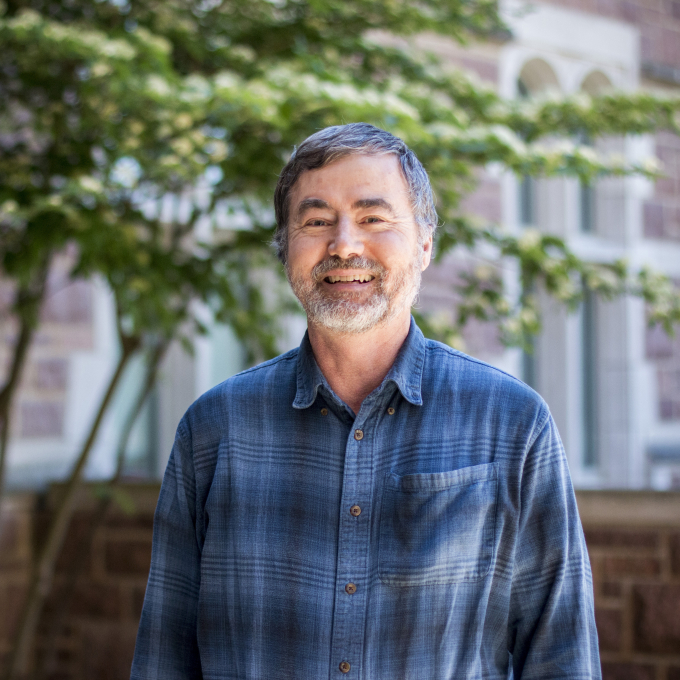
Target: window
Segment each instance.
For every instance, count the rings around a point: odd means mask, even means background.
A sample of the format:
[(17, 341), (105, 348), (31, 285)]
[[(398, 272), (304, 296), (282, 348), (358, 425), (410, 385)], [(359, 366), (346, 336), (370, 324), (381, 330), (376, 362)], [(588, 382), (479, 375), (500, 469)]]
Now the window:
[(581, 308), (581, 369), (582, 441), (582, 463), (585, 468), (594, 468), (598, 462), (598, 456), (597, 367), (596, 303), (594, 296), (590, 291), (586, 291), (584, 297)]
[(579, 200), (580, 206), (579, 219), (580, 231), (583, 233), (595, 233), (595, 191), (591, 183), (581, 182), (579, 188)]
[[(596, 230), (595, 209), (596, 197), (596, 191), (592, 183), (581, 181), (579, 188), (579, 230), (583, 233), (594, 233)], [(593, 147), (594, 145), (592, 139), (584, 134), (580, 134), (577, 139), (577, 143), (584, 146)]]

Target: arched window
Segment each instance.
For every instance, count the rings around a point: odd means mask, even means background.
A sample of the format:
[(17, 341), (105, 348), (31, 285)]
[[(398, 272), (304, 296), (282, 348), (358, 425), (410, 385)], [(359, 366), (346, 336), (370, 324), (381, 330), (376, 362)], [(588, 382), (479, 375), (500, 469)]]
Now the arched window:
[[(553, 90), (559, 90), (559, 84), (553, 68), (545, 60), (534, 58), (525, 63), (519, 74), (516, 85), (516, 94), (518, 99), (529, 99), (536, 96), (540, 96)], [(518, 179), (518, 222), (521, 227), (539, 226), (539, 214), (538, 205), (539, 201), (540, 185), (535, 178), (526, 175)], [(526, 339), (526, 348), (522, 354), (522, 380), (535, 389), (539, 389), (540, 376), (538, 370), (539, 361), (538, 357), (539, 349), (538, 344), (533, 337)]]
[[(517, 98), (522, 99), (528, 99), (555, 90), (559, 90), (559, 84), (553, 68), (543, 59), (534, 58), (525, 63), (520, 72), (517, 82)], [(535, 179), (529, 176), (523, 176), (519, 182), (518, 221), (521, 226), (537, 225), (537, 187)]]
[(525, 63), (520, 72), (518, 80), (526, 90), (526, 96), (536, 96), (547, 92), (560, 90), (559, 82), (553, 69), (545, 60), (538, 58), (534, 58)]
[[(598, 346), (600, 341), (598, 330), (598, 303), (593, 294), (587, 291), (584, 296), (580, 311), (581, 333), (581, 420), (582, 424), (581, 461), (583, 467), (593, 469), (598, 465), (599, 434), (598, 399)], [(598, 191), (596, 186), (591, 183), (580, 182), (579, 191), (579, 230), (583, 233), (597, 233), (599, 220), (598, 209)], [(599, 71), (593, 71), (583, 80), (581, 90), (592, 96), (599, 96), (613, 87), (608, 77)], [(595, 146), (594, 141), (585, 135), (580, 135), (578, 142), (590, 146)]]
[[(583, 233), (596, 233), (598, 223), (596, 190), (592, 183), (581, 182), (579, 192), (579, 230)], [(599, 71), (595, 71), (588, 74), (582, 83), (581, 90), (592, 96), (598, 96), (613, 88), (608, 76)], [(593, 141), (583, 133), (578, 140), (581, 145), (594, 146)]]

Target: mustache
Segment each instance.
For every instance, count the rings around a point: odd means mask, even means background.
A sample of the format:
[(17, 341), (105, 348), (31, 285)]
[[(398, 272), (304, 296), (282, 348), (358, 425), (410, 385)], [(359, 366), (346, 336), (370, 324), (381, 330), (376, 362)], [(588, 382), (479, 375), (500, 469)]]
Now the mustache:
[(356, 256), (348, 258), (342, 258), (333, 256), (320, 262), (312, 269), (311, 276), (313, 280), (319, 282), (331, 271), (335, 269), (360, 269), (367, 270), (377, 279), (381, 279), (386, 272), (385, 268), (377, 262), (361, 256)]

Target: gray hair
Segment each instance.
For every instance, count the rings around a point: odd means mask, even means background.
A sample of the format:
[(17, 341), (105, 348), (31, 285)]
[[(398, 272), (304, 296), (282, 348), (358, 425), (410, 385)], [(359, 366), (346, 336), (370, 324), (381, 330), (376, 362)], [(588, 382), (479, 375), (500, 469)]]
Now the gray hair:
[(378, 155), (393, 154), (397, 156), (408, 187), (414, 217), (419, 229), (419, 241), (422, 242), (435, 231), (438, 219), (435, 207), (433, 191), (426, 171), (416, 156), (401, 139), (368, 123), (354, 123), (346, 125), (328, 127), (310, 136), (295, 149), (290, 159), (281, 172), (275, 189), (274, 200), (276, 220), (276, 229), (273, 242), (280, 260), (285, 264), (287, 259), (288, 227), (290, 204), (290, 194), (297, 181), (304, 172), (323, 167), (346, 156), (358, 154)]

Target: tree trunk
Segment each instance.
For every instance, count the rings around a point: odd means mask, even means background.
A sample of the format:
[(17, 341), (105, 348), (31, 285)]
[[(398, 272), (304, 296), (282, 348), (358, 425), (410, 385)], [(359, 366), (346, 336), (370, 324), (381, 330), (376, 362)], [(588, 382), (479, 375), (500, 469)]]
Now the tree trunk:
[(20, 325), (19, 334), (15, 345), (8, 375), (4, 385), (0, 391), (0, 512), (2, 507), (6, 465), (6, 455), (9, 442), (10, 420), (14, 397), (18, 389), (32, 339), (38, 324), (40, 308), (44, 299), (50, 260), (47, 256), (31, 282), (17, 290), (14, 311), (18, 317)]
[(78, 579), (82, 575), (96, 532), (104, 521), (114, 497), (110, 492), (120, 481), (124, 468), (126, 451), (130, 436), (144, 405), (156, 383), (158, 374), (158, 368), (169, 344), (164, 340), (154, 348), (147, 360), (145, 380), (122, 430), (117, 451), (117, 461), (115, 473), (107, 483), (107, 493), (100, 499), (92, 518), (86, 535), (81, 541), (76, 552), (76, 557), (67, 576), (66, 583), (55, 604), (53, 617), (48, 623), (48, 630), (44, 656), (36, 674), (38, 680), (48, 677), (54, 670), (56, 658), (55, 640), (69, 612), (69, 607)]
[(26, 672), (28, 653), (32, 646), (44, 603), (50, 592), (52, 585), (55, 563), (64, 541), (73, 512), (76, 493), (80, 485), (83, 471), (102, 422), (128, 361), (139, 347), (139, 338), (122, 338), (122, 353), (86, 439), (57, 506), (43, 547), (33, 570), (29, 591), (19, 620), (19, 624), (6, 671), (4, 675), (5, 680), (19, 680)]

